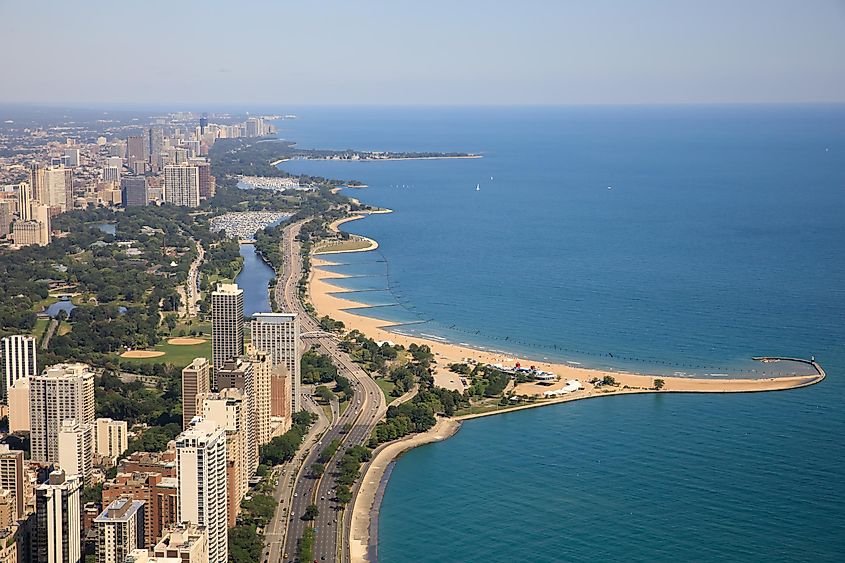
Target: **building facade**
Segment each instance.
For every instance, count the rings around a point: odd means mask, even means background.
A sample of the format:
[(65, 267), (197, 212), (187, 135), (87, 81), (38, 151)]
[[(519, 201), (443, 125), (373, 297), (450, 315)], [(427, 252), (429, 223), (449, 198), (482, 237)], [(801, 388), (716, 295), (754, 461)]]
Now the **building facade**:
[(199, 171), (197, 167), (184, 164), (177, 165), (168, 165), (164, 167), (164, 201), (178, 206), (194, 207), (198, 206), (200, 201), (199, 182)]
[[(298, 316), (294, 313), (256, 313), (250, 323), (252, 345), (255, 349), (268, 353), (273, 367), (283, 364), (287, 369), (292, 381), (292, 407), (294, 412), (301, 410), (300, 399), (301, 376), (300, 369), (300, 326)], [(273, 404), (273, 416), (282, 416), (280, 405)]]
[(128, 449), (128, 423), (125, 421), (117, 421), (110, 418), (97, 418), (94, 425), (95, 443), (94, 453), (103, 460), (106, 464), (111, 466), (115, 464), (120, 455)]
[(186, 522), (205, 527), (208, 535), (208, 563), (226, 563), (228, 558), (227, 517), (227, 460), (225, 431), (211, 421), (199, 421), (176, 437), (178, 485), (178, 522)]
[(210, 364), (206, 358), (195, 358), (191, 363), (182, 370), (182, 399), (183, 421), (183, 429), (187, 429), (191, 421), (197, 414), (197, 410), (196, 406), (197, 396), (210, 392)]
[(96, 563), (124, 563), (130, 552), (136, 549), (145, 547), (145, 505), (143, 501), (122, 498), (109, 503), (100, 515), (94, 519), (94, 527), (97, 536)]
[(81, 536), (81, 496), (82, 480), (75, 476), (67, 476), (61, 469), (50, 473), (48, 480), (35, 488), (36, 507), (34, 523), (31, 559), (32, 563), (81, 563), (83, 560)]
[(42, 374), (29, 378), (31, 443), (31, 460), (39, 462), (59, 463), (58, 440), (59, 428), (63, 420), (74, 419), (81, 425), (94, 423), (95, 406), (94, 391), (94, 374), (86, 364), (60, 364), (49, 367)]
[(26, 335), (13, 335), (5, 337), (0, 340), (0, 374), (2, 378), (0, 382), (0, 398), (8, 400), (8, 391), (19, 379), (31, 377), (37, 375), (37, 343), (34, 337)]
[(212, 344), (213, 366), (215, 370), (215, 379), (212, 383), (212, 388), (217, 390), (216, 381), (216, 372), (222, 367), (224, 362), (232, 358), (243, 355), (244, 351), (244, 292), (235, 284), (218, 284), (216, 289), (212, 293), (211, 305), (212, 321)]

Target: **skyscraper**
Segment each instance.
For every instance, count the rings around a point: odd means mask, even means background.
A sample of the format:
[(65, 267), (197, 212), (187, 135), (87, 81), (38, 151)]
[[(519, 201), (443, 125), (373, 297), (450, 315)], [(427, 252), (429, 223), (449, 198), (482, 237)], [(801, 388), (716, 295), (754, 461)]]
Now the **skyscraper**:
[(29, 178), (29, 183), (31, 190), (31, 195), (33, 199), (43, 202), (46, 202), (45, 181), (45, 176), (44, 167), (41, 163), (35, 162), (30, 163)]
[(44, 188), (42, 196), (38, 198), (41, 203), (64, 212), (73, 208), (73, 178), (72, 169), (62, 166), (46, 168), (43, 172)]
[(32, 190), (31, 186), (25, 182), (21, 182), (18, 186), (18, 215), (21, 220), (32, 220), (32, 212), (31, 207), (33, 199)]
[(211, 164), (203, 159), (191, 159), (190, 163), (198, 168), (199, 180), (199, 189), (200, 197), (206, 199), (213, 197), (216, 189), (216, 184), (211, 174)]
[(26, 495), (24, 487), (24, 452), (19, 450), (11, 450), (7, 444), (0, 444), (0, 489), (5, 489), (11, 491), (15, 501), (16, 519), (23, 519), (25, 516), (25, 500)]
[(143, 135), (139, 135), (137, 136), (130, 136), (127, 138), (126, 149), (126, 154), (127, 164), (131, 169), (136, 161), (142, 161), (146, 162), (147, 158), (147, 147)]
[(36, 375), (37, 371), (36, 353), (37, 343), (34, 337), (26, 335), (13, 335), (5, 337), (0, 340), (0, 374), (2, 378), (0, 382), (0, 395), (3, 399), (7, 399), (9, 390), (14, 384), (19, 379)]
[(164, 167), (164, 201), (178, 206), (195, 207), (199, 205), (200, 198), (199, 187), (199, 171), (197, 167), (184, 164), (178, 165), (168, 165)]
[(50, 473), (48, 481), (35, 488), (36, 502), (36, 509), (33, 535), (31, 561), (35, 563), (80, 563), (84, 560), (81, 548), (81, 504), (80, 493), (82, 486), (81, 479), (76, 476), (67, 476), (64, 471), (58, 470)]
[(138, 206), (147, 206), (149, 199), (148, 189), (146, 177), (142, 176), (131, 176), (120, 179), (121, 191), (121, 199), (123, 207)]
[(43, 374), (29, 378), (30, 394), (31, 460), (41, 462), (59, 463), (58, 440), (59, 428), (63, 420), (74, 419), (81, 424), (93, 424), (95, 413), (94, 384), (94, 374), (86, 364), (58, 364), (47, 368)]
[(102, 513), (94, 519), (94, 527), (97, 533), (97, 563), (124, 563), (127, 556), (131, 551), (145, 546), (145, 501), (123, 498), (115, 500), (106, 506)]
[[(244, 354), (244, 297), (243, 290), (238, 288), (237, 284), (218, 284), (217, 289), (212, 292), (211, 306), (212, 318), (212, 353), (215, 372), (220, 369), (225, 361)], [(211, 386), (216, 389), (215, 385)]]
[(177, 459), (177, 476), (179, 485), (178, 522), (186, 522), (205, 527), (208, 534), (208, 563), (226, 563), (228, 556), (227, 525), (227, 468), (225, 431), (210, 421), (200, 421), (176, 437)]
[[(299, 320), (295, 313), (258, 313), (253, 316), (250, 324), (252, 345), (255, 349), (269, 353), (272, 366), (283, 364), (289, 372), (292, 382), (293, 412), (300, 411), (300, 391), (301, 381), (300, 368), (299, 337), (300, 333)], [(273, 416), (281, 416), (279, 405), (273, 405)]]
[(199, 396), (198, 401), (202, 401), (202, 415), (204, 420), (212, 422), (226, 431), (228, 519), (228, 523), (230, 527), (235, 525), (241, 502), (248, 489), (249, 478), (255, 469), (251, 453), (257, 450), (251, 427), (247, 397), (241, 390), (234, 388), (225, 388), (216, 393), (211, 393)]
[(148, 147), (149, 164), (154, 171), (158, 171), (158, 158), (164, 147), (164, 133), (162, 127), (151, 127), (148, 131), (149, 149)]
[(210, 391), (210, 374), (209, 363), (206, 358), (195, 358), (192, 362), (182, 370), (182, 399), (183, 421), (183, 429), (187, 429), (192, 419), (198, 414), (196, 402), (197, 396), (205, 394)]
[(0, 200), (0, 238), (6, 237), (11, 231), (11, 226), (13, 219), (13, 202), (9, 200)]
[(78, 475), (87, 484), (90, 480), (93, 467), (93, 426), (89, 424), (81, 424), (75, 419), (63, 419), (60, 424), (58, 432), (58, 463), (67, 475)]

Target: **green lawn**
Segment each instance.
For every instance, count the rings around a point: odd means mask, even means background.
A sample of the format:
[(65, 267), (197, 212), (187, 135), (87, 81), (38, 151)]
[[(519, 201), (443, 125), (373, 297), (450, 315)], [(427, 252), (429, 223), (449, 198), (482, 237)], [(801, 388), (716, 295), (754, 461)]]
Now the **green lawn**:
[(39, 342), (43, 335), (51, 319), (45, 319), (39, 318), (35, 320), (35, 325), (32, 330), (31, 333)]
[(165, 352), (165, 355), (152, 358), (121, 358), (121, 361), (133, 363), (145, 364), (168, 363), (180, 368), (183, 368), (192, 362), (194, 358), (200, 357), (204, 357), (211, 361), (211, 340), (205, 340), (204, 344), (190, 345), (171, 345), (164, 342), (152, 349)]
[(393, 401), (395, 397), (391, 395), (392, 392), (395, 388), (395, 384), (390, 380), (383, 378), (379, 378), (374, 380), (385, 395), (387, 404)]

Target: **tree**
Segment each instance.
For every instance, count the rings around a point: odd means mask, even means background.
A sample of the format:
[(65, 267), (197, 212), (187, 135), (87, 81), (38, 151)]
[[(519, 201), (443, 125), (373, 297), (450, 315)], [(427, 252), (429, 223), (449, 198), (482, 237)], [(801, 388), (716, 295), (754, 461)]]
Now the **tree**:
[(662, 389), (665, 385), (665, 381), (662, 379), (655, 379), (653, 384), (653, 388), (658, 391)]
[(301, 518), (302, 520), (307, 521), (312, 521), (316, 519), (319, 514), (318, 506), (311, 504), (306, 508), (305, 512)]
[(310, 465), (311, 475), (315, 478), (319, 478), (324, 473), (325, 469), (325, 464), (317, 462)]
[(607, 385), (612, 386), (617, 385), (615, 378), (609, 375), (607, 375), (603, 377), (601, 381), (603, 385)]

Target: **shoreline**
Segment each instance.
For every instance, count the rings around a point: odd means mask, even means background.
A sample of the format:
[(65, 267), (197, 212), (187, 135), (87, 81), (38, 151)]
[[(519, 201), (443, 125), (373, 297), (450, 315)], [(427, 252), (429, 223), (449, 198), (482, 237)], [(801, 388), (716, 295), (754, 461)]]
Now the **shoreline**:
[(440, 386), (462, 391), (464, 387), (452, 383), (461, 377), (447, 369), (448, 364), (474, 362), (487, 364), (534, 365), (539, 369), (549, 371), (559, 376), (560, 380), (553, 385), (541, 385), (534, 383), (523, 383), (516, 387), (515, 392), (520, 395), (539, 395), (562, 388), (567, 380), (576, 379), (583, 383), (593, 378), (613, 377), (621, 387), (626, 386), (637, 389), (650, 389), (655, 379), (662, 379), (664, 383), (663, 392), (745, 392), (783, 390), (804, 386), (807, 378), (818, 378), (818, 374), (808, 373), (786, 374), (782, 376), (757, 378), (707, 378), (683, 377), (661, 374), (643, 374), (606, 369), (588, 368), (579, 365), (541, 360), (507, 352), (482, 350), (446, 341), (418, 336), (411, 336), (389, 331), (389, 327), (402, 326), (382, 319), (354, 314), (346, 310), (352, 308), (368, 308), (368, 305), (354, 301), (350, 297), (354, 292), (341, 296), (332, 294), (343, 294), (347, 291), (331, 283), (333, 279), (342, 279), (346, 276), (321, 269), (334, 263), (318, 255), (312, 255), (312, 266), (308, 282), (308, 297), (320, 317), (325, 315), (343, 322), (348, 330), (356, 329), (377, 341), (388, 341), (408, 347), (412, 343), (429, 345), (435, 357), (435, 381)]
[(350, 561), (370, 561), (372, 542), (378, 535), (371, 530), (372, 524), (378, 520), (372, 516), (377, 512), (381, 502), (379, 491), (383, 492), (386, 485), (385, 475), (396, 459), (404, 453), (419, 446), (447, 439), (457, 432), (461, 424), (458, 419), (440, 418), (432, 428), (425, 432), (411, 435), (383, 445), (376, 449), (361, 478), (361, 484), (353, 504), (349, 542), (350, 550)]
[[(726, 393), (773, 392), (782, 389), (735, 390), (713, 391), (709, 390), (663, 391), (652, 389), (615, 389), (606, 391), (591, 387), (555, 399), (480, 413), (468, 414), (446, 418), (439, 418), (435, 426), (425, 432), (410, 435), (381, 445), (375, 450), (371, 461), (364, 470), (353, 505), (350, 535), (350, 562), (377, 562), (379, 513), (385, 490), (394, 465), (401, 456), (417, 447), (445, 440), (455, 435), (460, 429), (465, 421), (552, 405), (611, 396), (637, 395), (667, 393), (686, 393), (703, 394)], [(810, 362), (818, 371), (817, 376), (806, 376), (804, 382), (784, 389), (797, 389), (818, 383), (826, 377), (825, 371), (815, 361)]]
[[(333, 279), (342, 279), (348, 276), (321, 269), (334, 262), (312, 254), (312, 267), (308, 277), (307, 294), (317, 313), (343, 322), (348, 330), (356, 329), (377, 341), (389, 341), (407, 347), (412, 343), (429, 345), (434, 355), (435, 384), (442, 386), (443, 377), (461, 378), (447, 369), (447, 364), (467, 361), (490, 364), (519, 362), (553, 372), (559, 376), (559, 382), (549, 386), (525, 382), (513, 388), (519, 395), (542, 396), (543, 392), (562, 388), (570, 378), (579, 380), (584, 388), (568, 394), (525, 404), (447, 418), (438, 418), (437, 424), (426, 432), (412, 435), (379, 446), (362, 474), (361, 482), (353, 502), (349, 543), (351, 561), (375, 561), (370, 556), (377, 555), (378, 513), (393, 463), (404, 453), (419, 446), (448, 439), (459, 430), (463, 421), (539, 407), (608, 396), (659, 393), (734, 393), (769, 392), (802, 388), (819, 383), (827, 376), (824, 370), (816, 361), (796, 358), (752, 358), (764, 363), (786, 361), (809, 365), (815, 373), (795, 374), (764, 378), (728, 379), (682, 377), (659, 374), (642, 374), (582, 367), (569, 364), (534, 360), (505, 352), (481, 350), (443, 340), (399, 334), (386, 329), (402, 324), (347, 312), (347, 308), (368, 308), (368, 305), (332, 293), (355, 294), (331, 283)], [(593, 386), (587, 380), (612, 376), (617, 382), (616, 386)], [(336, 231), (339, 225), (365, 217), (358, 214), (335, 221), (330, 227)], [(665, 383), (661, 390), (653, 388), (655, 379), (662, 379)]]

